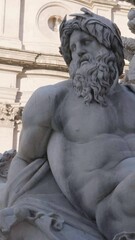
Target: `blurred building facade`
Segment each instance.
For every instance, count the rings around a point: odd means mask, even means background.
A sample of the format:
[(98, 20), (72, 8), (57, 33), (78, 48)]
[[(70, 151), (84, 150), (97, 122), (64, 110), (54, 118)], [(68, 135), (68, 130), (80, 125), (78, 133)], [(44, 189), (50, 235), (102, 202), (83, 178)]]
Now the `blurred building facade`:
[(62, 58), (59, 53), (59, 25), (65, 15), (67, 14), (79, 12), (81, 7), (87, 7), (97, 14), (102, 15), (114, 21), (119, 27), (123, 36), (134, 37), (134, 36), (129, 30), (127, 24), (127, 14), (132, 5), (126, 2), (115, 0), (37, 0), (1, 0), (0, 3), (0, 153), (12, 148), (17, 149), (18, 147), (18, 141), (22, 125), (21, 122), (21, 117), (24, 106), (34, 90), (41, 86), (55, 83), (67, 79), (68, 75), (67, 68)]

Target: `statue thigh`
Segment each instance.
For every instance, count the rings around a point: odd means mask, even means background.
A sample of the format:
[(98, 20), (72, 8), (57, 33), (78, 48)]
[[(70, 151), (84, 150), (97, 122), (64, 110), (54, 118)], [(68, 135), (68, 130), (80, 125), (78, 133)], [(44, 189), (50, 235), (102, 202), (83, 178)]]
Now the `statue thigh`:
[(44, 233), (39, 229), (31, 224), (27, 222), (17, 223), (14, 227), (12, 227), (10, 234), (8, 238), (8, 240), (31, 240), (29, 239), (36, 240), (49, 240), (45, 235), (45, 233)]
[(110, 195), (103, 200), (98, 206), (96, 215), (97, 223), (98, 226), (103, 235), (109, 239), (113, 239), (114, 236), (119, 233), (126, 232), (135, 233), (135, 173), (131, 173), (133, 174), (128, 175), (124, 180), (120, 182)]

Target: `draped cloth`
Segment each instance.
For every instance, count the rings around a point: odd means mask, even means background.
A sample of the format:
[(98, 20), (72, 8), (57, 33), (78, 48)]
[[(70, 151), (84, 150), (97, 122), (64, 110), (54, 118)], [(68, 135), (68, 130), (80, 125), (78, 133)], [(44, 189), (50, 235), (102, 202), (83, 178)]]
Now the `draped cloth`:
[[(3, 240), (7, 239), (10, 240), (9, 236), (12, 229), (16, 224), (26, 222), (31, 224), (38, 229), (43, 233), (43, 239), (52, 240), (64, 240), (68, 239), (73, 240), (92, 240), (103, 239), (103, 238), (97, 229), (96, 224), (81, 213), (76, 210), (75, 206), (72, 206), (70, 202), (66, 198), (61, 191), (56, 183), (54, 178), (52, 174), (47, 160), (43, 159), (37, 159), (24, 168), (21, 172), (17, 174), (13, 181), (9, 184), (7, 193), (5, 199), (6, 207), (0, 211), (0, 239)], [(33, 240), (37, 239), (36, 236)], [(17, 240), (17, 236), (15, 239)], [(26, 240), (30, 240), (29, 238)]]

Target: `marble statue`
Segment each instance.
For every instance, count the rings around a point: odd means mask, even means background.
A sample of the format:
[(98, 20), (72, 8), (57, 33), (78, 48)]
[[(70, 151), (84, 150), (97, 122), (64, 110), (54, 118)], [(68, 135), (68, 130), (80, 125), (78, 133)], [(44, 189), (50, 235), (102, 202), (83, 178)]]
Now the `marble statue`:
[(7, 151), (6, 151), (2, 154), (1, 152), (0, 155), (0, 209), (3, 208), (3, 204), (5, 191), (5, 184), (7, 179), (8, 173), (9, 168), (12, 160), (16, 154), (16, 150), (15, 149), (11, 149)]
[(108, 19), (97, 15), (82, 7), (82, 13), (74, 14), (70, 20), (64, 19), (60, 27), (60, 38), (61, 42), (60, 51), (69, 69), (70, 79), (54, 85), (39, 88), (31, 97), (26, 106), (23, 113), (23, 125), (18, 152), (12, 161), (9, 171), (4, 200), (4, 205), (0, 212), (0, 239), (17, 240), (94, 240), (113, 240), (135, 239), (135, 92), (132, 86), (120, 85), (118, 81), (119, 77), (123, 72), (124, 62), (123, 46), (118, 27)]
[(11, 149), (11, 150), (6, 151), (2, 154), (0, 154), (0, 180), (3, 182), (5, 182), (7, 177), (9, 168), (12, 160), (16, 154), (16, 150), (15, 149)]

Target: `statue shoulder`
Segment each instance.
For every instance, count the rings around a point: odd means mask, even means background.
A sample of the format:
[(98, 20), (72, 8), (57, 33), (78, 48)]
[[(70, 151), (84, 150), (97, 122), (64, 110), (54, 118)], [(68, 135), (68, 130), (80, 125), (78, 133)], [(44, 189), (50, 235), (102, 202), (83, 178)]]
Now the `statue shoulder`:
[(56, 100), (58, 102), (60, 101), (61, 103), (61, 101), (65, 95), (66, 95), (70, 88), (70, 81), (64, 81), (53, 85), (44, 86), (39, 88), (40, 89), (37, 89), (33, 95), (36, 99), (37, 103), (38, 101), (38, 105), (40, 105), (46, 107), (49, 105), (49, 107), (52, 107)]
[(135, 84), (126, 84), (123, 86), (125, 86), (127, 90), (135, 94)]
[(43, 100), (47, 100), (45, 99), (49, 97), (53, 99), (56, 95), (61, 94), (64, 92), (67, 93), (70, 87), (70, 85), (71, 85), (69, 80), (65, 81), (59, 82), (58, 83), (51, 85), (44, 86), (37, 89), (33, 94), (34, 95), (38, 95), (39, 101), (40, 99)]
[(56, 101), (58, 105), (66, 95), (66, 94), (69, 90), (70, 86), (70, 83), (68, 81), (64, 81), (53, 85), (44, 86), (37, 89), (32, 95), (28, 101), (24, 109), (23, 116), (23, 123), (25, 123), (25, 121), (31, 123), (35, 122), (37, 124), (38, 122), (41, 126), (42, 122), (48, 122), (49, 124), (52, 115), (55, 110), (56, 103)]

